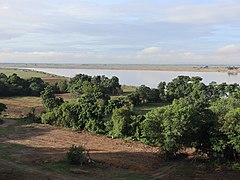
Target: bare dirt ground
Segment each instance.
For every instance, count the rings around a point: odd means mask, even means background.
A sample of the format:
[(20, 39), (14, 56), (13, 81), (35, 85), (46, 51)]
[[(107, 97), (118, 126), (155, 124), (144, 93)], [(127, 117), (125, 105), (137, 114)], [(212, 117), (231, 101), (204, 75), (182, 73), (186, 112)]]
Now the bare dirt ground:
[(64, 80), (68, 79), (64, 77), (45, 77), (47, 78), (42, 78), (45, 82), (52, 83), (56, 83), (63, 80)]
[(27, 125), (19, 127), (19, 131), (23, 130), (26, 132), (23, 134), (12, 135), (3, 140), (7, 143), (18, 144), (29, 146), (33, 148), (25, 149), (21, 154), (21, 160), (34, 162), (38, 163), (43, 162), (47, 162), (63, 160), (66, 152), (72, 144), (81, 145), (85, 147), (89, 152), (92, 159), (103, 162), (116, 167), (121, 167), (139, 171), (148, 171), (153, 170), (159, 160), (156, 153), (159, 149), (145, 145), (138, 142), (121, 140), (122, 139), (113, 139), (102, 135), (98, 135), (92, 134), (88, 132), (76, 132), (53, 127), (48, 125)]
[[(219, 168), (209, 168), (209, 166), (203, 163), (196, 163), (190, 162), (185, 159), (167, 162), (162, 158), (158, 156), (158, 148), (149, 146), (135, 141), (127, 141), (119, 139), (113, 139), (102, 135), (98, 135), (87, 132), (79, 132), (66, 129), (53, 127), (48, 125), (34, 124), (22, 125), (17, 121), (10, 119), (4, 119), (5, 123), (0, 126), (2, 128), (7, 128), (17, 123), (13, 130), (14, 132), (0, 137), (0, 141), (3, 145), (10, 144), (24, 146), (18, 150), (11, 153), (15, 160), (15, 163), (29, 164), (41, 164), (53, 162), (58, 162), (64, 160), (66, 152), (72, 144), (81, 145), (88, 149), (91, 157), (94, 161), (102, 163), (110, 167), (114, 167), (126, 169), (137, 172), (143, 172), (148, 174), (148, 179), (238, 179), (240, 174), (239, 171), (235, 171)], [(41, 171), (34, 169), (30, 169), (30, 172), (45, 175), (47, 174), (52, 179), (59, 179), (59, 174), (54, 173), (50, 173), (46, 171)], [(5, 163), (10, 167), (14, 166), (9, 161)], [(101, 179), (97, 174), (91, 179)], [(83, 179), (88, 179), (85, 175)], [(10, 175), (11, 173), (11, 167), (10, 169)]]

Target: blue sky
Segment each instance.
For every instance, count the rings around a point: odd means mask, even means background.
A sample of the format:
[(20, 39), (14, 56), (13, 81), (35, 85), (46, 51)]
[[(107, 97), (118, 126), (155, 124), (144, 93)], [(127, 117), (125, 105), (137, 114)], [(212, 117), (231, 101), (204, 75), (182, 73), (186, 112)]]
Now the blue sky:
[(102, 0), (100, 1), (88, 0), (0, 0), (0, 62), (47, 63), (96, 63), (169, 64), (240, 64), (240, 3), (236, 0), (170, 0), (166, 1), (160, 0)]

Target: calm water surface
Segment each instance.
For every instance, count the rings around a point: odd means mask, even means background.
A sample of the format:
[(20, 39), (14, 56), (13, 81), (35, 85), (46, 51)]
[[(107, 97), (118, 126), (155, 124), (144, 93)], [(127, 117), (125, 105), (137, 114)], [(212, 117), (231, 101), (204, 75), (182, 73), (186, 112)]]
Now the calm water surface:
[(106, 70), (84, 69), (64, 69), (42, 68), (29, 68), (34, 70), (41, 71), (58, 75), (69, 77), (73, 77), (77, 74), (81, 73), (91, 75), (104, 75), (108, 77), (116, 76), (120, 79), (120, 83), (123, 84), (138, 86), (143, 84), (152, 87), (157, 87), (158, 83), (162, 81), (170, 82), (172, 79), (180, 75), (197, 76), (199, 76), (203, 78), (203, 82), (207, 84), (213, 81), (220, 83), (224, 82), (229, 83), (240, 83), (240, 74), (236, 74), (232, 75), (225, 72), (193, 72), (171, 71), (159, 71), (137, 70)]

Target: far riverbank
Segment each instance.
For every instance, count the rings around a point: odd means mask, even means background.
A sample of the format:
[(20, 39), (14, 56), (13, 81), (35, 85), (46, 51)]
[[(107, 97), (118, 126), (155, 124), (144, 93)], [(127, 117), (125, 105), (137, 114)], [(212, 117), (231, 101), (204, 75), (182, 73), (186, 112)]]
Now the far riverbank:
[(129, 70), (160, 71), (177, 71), (198, 72), (223, 72), (236, 73), (240, 73), (240, 66), (230, 66), (224, 65), (218, 66), (213, 65), (209, 66), (205, 65), (164, 65), (136, 64), (48, 64), (40, 63), (36, 64), (30, 63), (32, 64), (24, 63), (1, 63), (0, 67), (7, 68), (11, 67), (14, 68), (44, 68), (65, 69), (85, 69), (102, 70), (100, 69), (107, 70)]

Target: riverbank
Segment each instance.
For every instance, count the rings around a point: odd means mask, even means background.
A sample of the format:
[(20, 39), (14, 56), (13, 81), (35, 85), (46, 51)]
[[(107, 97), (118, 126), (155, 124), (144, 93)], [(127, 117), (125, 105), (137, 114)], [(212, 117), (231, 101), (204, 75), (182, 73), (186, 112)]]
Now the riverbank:
[(0, 64), (0, 67), (9, 68), (44, 68), (65, 69), (85, 69), (102, 70), (100, 69), (107, 70), (141, 70), (148, 71), (146, 70), (153, 71), (178, 71), (199, 72), (223, 72), (236, 73), (240, 73), (240, 66), (219, 66), (193, 65), (164, 65), (136, 64), (16, 64), (2, 63), (4, 64)]

